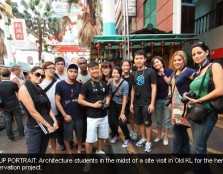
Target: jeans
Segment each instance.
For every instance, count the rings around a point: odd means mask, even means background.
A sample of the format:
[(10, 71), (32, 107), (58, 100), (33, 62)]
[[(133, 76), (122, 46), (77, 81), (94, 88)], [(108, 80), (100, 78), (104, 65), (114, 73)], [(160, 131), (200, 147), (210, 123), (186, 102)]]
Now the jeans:
[(157, 101), (156, 99), (155, 108), (155, 115), (157, 118), (157, 126), (162, 126), (166, 128), (171, 128), (171, 110), (166, 106), (165, 105), (166, 99), (158, 99)]
[[(207, 120), (200, 124), (190, 121), (191, 125), (193, 141), (192, 144), (192, 154), (194, 154), (195, 158), (201, 158), (203, 159), (207, 157), (206, 155), (207, 153), (207, 142), (210, 135), (217, 121), (218, 117), (216, 113), (212, 112), (211, 112), (207, 119)], [(196, 174), (207, 174), (211, 173), (209, 168), (209, 164), (205, 163), (201, 162), (203, 163), (200, 163), (195, 166), (195, 170)]]
[(173, 154), (177, 155), (178, 154), (188, 154), (190, 153), (190, 149), (189, 138), (187, 130), (188, 127), (180, 124), (179, 125), (175, 124), (175, 126), (174, 124), (172, 128), (173, 138)]
[(120, 119), (119, 118), (121, 111), (122, 105), (120, 104), (114, 103), (116, 102), (111, 101), (111, 103), (109, 109), (109, 125), (111, 129), (112, 133), (112, 137), (120, 135), (118, 133), (118, 127), (119, 125), (124, 135), (126, 140), (129, 139), (130, 139), (129, 131), (127, 126), (126, 123), (122, 123), (124, 122)]
[(5, 111), (4, 113), (6, 124), (6, 132), (9, 139), (12, 140), (14, 139), (14, 134), (12, 128), (13, 116), (15, 117), (16, 123), (17, 123), (20, 136), (23, 137), (24, 135), (24, 126), (22, 120), (22, 116), (20, 107), (19, 107), (14, 110), (10, 112)]
[(26, 127), (25, 130), (25, 135), (28, 154), (45, 154), (47, 149), (48, 144), (49, 142), (50, 134), (44, 134), (44, 133), (40, 127)]

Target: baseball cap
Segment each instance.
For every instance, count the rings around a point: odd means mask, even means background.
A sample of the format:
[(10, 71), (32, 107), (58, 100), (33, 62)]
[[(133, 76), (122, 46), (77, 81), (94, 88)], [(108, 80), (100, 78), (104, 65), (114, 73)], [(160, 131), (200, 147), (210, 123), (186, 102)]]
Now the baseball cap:
[(67, 67), (67, 69), (76, 69), (78, 72), (78, 66), (77, 65), (73, 63), (74, 64), (69, 64)]

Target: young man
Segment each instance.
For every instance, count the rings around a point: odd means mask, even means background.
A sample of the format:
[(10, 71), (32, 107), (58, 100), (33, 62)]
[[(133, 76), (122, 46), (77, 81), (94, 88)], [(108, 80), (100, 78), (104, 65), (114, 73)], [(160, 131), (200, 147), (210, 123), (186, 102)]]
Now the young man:
[[(60, 120), (62, 121), (63, 120), (59, 118), (58, 111), (56, 107), (55, 95), (56, 85), (59, 81), (58, 79), (54, 78), (55, 68), (55, 66), (53, 62), (47, 61), (42, 66), (45, 72), (45, 74), (46, 78), (43, 80), (39, 86), (43, 89), (49, 99), (51, 103), (51, 107), (54, 114), (57, 119), (57, 121)], [(59, 129), (51, 134), (50, 135), (51, 153), (54, 154), (56, 153), (56, 142), (57, 134), (61, 132)], [(57, 125), (60, 127), (62, 127), (62, 125)]]
[(81, 83), (77, 82), (76, 80), (78, 72), (78, 66), (75, 64), (70, 64), (67, 68), (67, 78), (64, 80), (57, 83), (56, 88), (56, 104), (64, 119), (63, 125), (64, 129), (64, 142), (68, 154), (72, 154), (71, 149), (71, 143), (69, 143), (73, 141), (73, 130), (75, 130), (77, 140), (78, 148), (78, 153), (81, 153), (82, 149), (81, 144), (82, 140), (83, 128), (83, 122), (82, 115), (80, 107), (77, 102), (78, 96), (80, 92), (81, 88)]
[(82, 82), (83, 83), (87, 82), (91, 77), (90, 76), (87, 70), (87, 61), (84, 57), (80, 57), (78, 60), (78, 65), (80, 70), (78, 74), (78, 80), (79, 78)]
[(3, 111), (6, 122), (6, 131), (9, 141), (14, 141), (14, 135), (12, 129), (12, 125), (13, 117), (15, 117), (16, 123), (17, 123), (20, 136), (22, 139), (24, 136), (24, 126), (22, 120), (22, 116), (21, 109), (19, 103), (19, 101), (16, 95), (16, 91), (17, 93), (19, 89), (17, 84), (13, 82), (10, 81), (10, 76), (11, 72), (8, 69), (4, 68), (6, 69), (2, 69), (2, 80), (0, 83), (0, 95), (2, 96), (3, 106)]
[[(103, 140), (108, 138), (109, 134), (109, 129), (107, 112), (106, 108), (109, 101), (109, 95), (106, 83), (100, 80), (99, 75), (99, 67), (97, 63), (96, 62), (92, 62), (88, 64), (88, 70), (92, 78), (85, 83), (84, 83), (78, 98), (78, 103), (84, 106), (86, 106), (87, 110), (87, 126), (86, 149), (86, 154), (89, 155), (93, 152), (92, 151), (93, 143), (97, 142), (97, 149), (96, 154), (105, 154), (105, 153), (102, 149), (103, 144)], [(89, 164), (84, 167), (84, 172), (86, 172), (90, 170), (90, 164)]]
[(65, 80), (67, 77), (67, 75), (65, 71), (64, 72), (65, 66), (65, 62), (64, 58), (60, 57), (56, 57), (55, 60), (56, 73), (54, 75), (55, 77), (61, 80)]
[(131, 93), (131, 99), (130, 110), (135, 113), (136, 122), (139, 127), (140, 132), (142, 136), (142, 139), (136, 143), (136, 146), (139, 147), (143, 146), (145, 143), (145, 152), (151, 152), (152, 150), (151, 138), (152, 132), (152, 128), (151, 126), (152, 122), (151, 115), (154, 110), (155, 99), (156, 95), (156, 75), (155, 71), (151, 68), (147, 68), (145, 67), (146, 59), (144, 51), (140, 50), (139, 50), (135, 52), (134, 61), (137, 68), (137, 70), (131, 74), (133, 82), (132, 83), (133, 85)]

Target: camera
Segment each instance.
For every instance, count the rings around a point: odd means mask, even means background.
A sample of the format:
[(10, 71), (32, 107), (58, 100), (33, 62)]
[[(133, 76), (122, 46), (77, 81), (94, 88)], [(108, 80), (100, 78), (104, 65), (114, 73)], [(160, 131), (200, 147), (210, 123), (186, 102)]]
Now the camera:
[(101, 99), (102, 109), (104, 109), (108, 108), (108, 104), (107, 104), (105, 99), (103, 99), (102, 101)]
[[(190, 98), (196, 99), (196, 93), (195, 93), (191, 91), (189, 92), (188, 93), (187, 91), (186, 96)], [(187, 103), (189, 100), (188, 99), (183, 97), (181, 100), (182, 103)]]
[(135, 93), (135, 97), (139, 99), (141, 98), (141, 94), (139, 93)]
[(168, 95), (166, 98), (165, 106), (169, 106), (172, 102), (172, 95)]

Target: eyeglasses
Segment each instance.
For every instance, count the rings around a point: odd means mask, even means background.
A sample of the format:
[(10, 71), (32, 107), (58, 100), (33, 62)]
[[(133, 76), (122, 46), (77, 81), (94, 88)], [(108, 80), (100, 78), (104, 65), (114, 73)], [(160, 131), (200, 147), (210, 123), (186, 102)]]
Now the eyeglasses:
[(55, 69), (54, 67), (51, 67), (47, 68), (44, 69), (56, 70)]
[(45, 78), (45, 75), (37, 72), (38, 73), (34, 73), (35, 76), (39, 78), (40, 76), (42, 80), (43, 79)]

